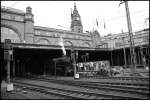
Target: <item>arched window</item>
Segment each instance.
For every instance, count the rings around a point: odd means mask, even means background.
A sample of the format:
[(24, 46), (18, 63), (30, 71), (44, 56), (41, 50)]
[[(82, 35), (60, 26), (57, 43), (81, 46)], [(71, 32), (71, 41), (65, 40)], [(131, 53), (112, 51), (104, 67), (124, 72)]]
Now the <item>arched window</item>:
[(88, 42), (84, 42), (83, 45), (85, 47), (90, 47), (90, 44)]
[(48, 45), (49, 43), (50, 42), (46, 39), (41, 39), (37, 41), (37, 44), (44, 44)]
[(72, 46), (73, 44), (73, 43), (69, 41), (65, 41), (65, 46)]
[(1, 42), (4, 42), (6, 38), (7, 39), (11, 39), (11, 42), (14, 43), (19, 43), (20, 41), (20, 39), (17, 33), (13, 30), (9, 28), (5, 27), (1, 27)]

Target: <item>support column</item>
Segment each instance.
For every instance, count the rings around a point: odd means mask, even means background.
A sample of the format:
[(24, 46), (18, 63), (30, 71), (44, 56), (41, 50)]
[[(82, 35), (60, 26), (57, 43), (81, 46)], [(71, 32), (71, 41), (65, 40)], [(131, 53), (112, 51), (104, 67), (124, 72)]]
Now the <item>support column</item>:
[(22, 77), (21, 73), (22, 75), (22, 62), (20, 62), (20, 74)]
[(13, 60), (13, 77), (15, 77), (15, 60)]
[(137, 47), (137, 64), (139, 64), (139, 47)]
[(117, 65), (119, 65), (119, 55), (117, 55)]
[(54, 74), (56, 77), (56, 62), (54, 62), (54, 68), (55, 66)]
[(141, 55), (141, 51), (139, 46), (139, 64), (142, 64), (142, 60), (140, 59), (142, 58)]
[(126, 58), (126, 54), (125, 47), (123, 48), (124, 54), (124, 63), (126, 69), (127, 63)]
[(22, 76), (24, 72), (24, 63), (22, 61)]
[(18, 76), (20, 74), (19, 71), (20, 73), (19, 68), (19, 60), (17, 60), (17, 72)]
[(8, 60), (7, 63), (7, 82), (9, 85), (10, 81), (10, 60)]
[(44, 67), (43, 74), (45, 77), (45, 64), (43, 65)]
[(143, 51), (141, 46), (140, 48), (141, 60), (142, 65), (144, 65), (143, 58)]
[(113, 65), (113, 51), (111, 51), (111, 57), (112, 67)]
[(131, 61), (130, 59), (130, 55), (128, 55), (128, 62), (130, 66), (131, 64), (130, 60)]

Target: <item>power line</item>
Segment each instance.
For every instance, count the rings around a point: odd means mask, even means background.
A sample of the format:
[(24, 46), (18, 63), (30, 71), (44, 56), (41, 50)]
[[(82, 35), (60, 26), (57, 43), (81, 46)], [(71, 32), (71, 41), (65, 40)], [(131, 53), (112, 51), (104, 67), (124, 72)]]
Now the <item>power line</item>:
[[(12, 4), (10, 4), (12, 5), (7, 8), (10, 8), (16, 5), (19, 1), (17, 1)], [(2, 2), (2, 1), (1, 0), (1, 2)], [(3, 2), (4, 4), (4, 1)]]
[[(126, 17), (125, 14), (124, 16), (120, 16), (108, 19), (105, 20), (108, 21), (117, 20), (121, 18)], [(138, 11), (130, 14), (131, 16), (138, 13), (141, 13), (141, 11)], [(143, 12), (142, 13), (146, 11), (147, 10), (143, 11), (142, 9)]]
[(12, 7), (16, 5), (19, 1), (17, 1), (10, 6), (11, 7)]

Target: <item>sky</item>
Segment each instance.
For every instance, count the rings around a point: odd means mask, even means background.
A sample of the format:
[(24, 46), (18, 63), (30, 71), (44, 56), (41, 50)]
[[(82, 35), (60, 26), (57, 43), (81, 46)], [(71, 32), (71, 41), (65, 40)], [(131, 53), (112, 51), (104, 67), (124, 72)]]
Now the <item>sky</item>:
[[(120, 1), (3, 1), (2, 0), (1, 5), (18, 9), (25, 11), (27, 6), (30, 6), (34, 15), (34, 25), (36, 26), (40, 26), (54, 28), (59, 29), (70, 30), (71, 20), (71, 8), (74, 9), (74, 3), (76, 3), (77, 9), (81, 17), (81, 19), (83, 27), (83, 32), (90, 31), (94, 30), (92, 29), (97, 29), (102, 37), (108, 34), (115, 34), (123, 32), (128, 32), (127, 21), (125, 8), (125, 4), (124, 3), (119, 6)], [(129, 6), (130, 16), (131, 20), (132, 30), (133, 32), (144, 29), (149, 27), (149, 21), (145, 22), (145, 18), (149, 18), (149, 1), (130, 1), (128, 2)], [(98, 23), (98, 27), (96, 24), (96, 19)], [(105, 23), (105, 28), (104, 26)]]

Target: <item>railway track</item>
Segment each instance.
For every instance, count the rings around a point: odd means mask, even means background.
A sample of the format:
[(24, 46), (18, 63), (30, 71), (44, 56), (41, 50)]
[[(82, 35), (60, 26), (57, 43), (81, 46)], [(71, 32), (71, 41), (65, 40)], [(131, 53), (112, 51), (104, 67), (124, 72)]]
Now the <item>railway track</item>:
[(135, 93), (144, 94), (148, 94), (149, 92), (149, 88), (147, 87), (142, 87), (136, 86), (138, 87), (134, 86), (120, 85), (121, 86), (109, 84), (103, 84), (91, 83), (83, 82), (79, 81), (81, 82), (70, 81), (66, 80), (68, 81), (64, 80), (53, 79), (45, 78), (33, 78), (35, 79), (48, 82), (51, 82), (63, 84), (72, 85), (76, 86), (85, 87), (96, 89), (100, 89), (101, 91), (101, 89), (110, 90), (119, 91), (126, 92)]
[(90, 91), (83, 91), (73, 90), (58, 88), (46, 86), (37, 85), (29, 83), (21, 82), (19, 82), (15, 81), (14, 84), (16, 86), (24, 88), (22, 89), (27, 89), (28, 91), (28, 89), (33, 91), (37, 91), (41, 93), (51, 94), (64, 97), (67, 98), (82, 99), (146, 99), (142, 97), (141, 98), (133, 96), (122, 95), (112, 94), (114, 95), (101, 93), (100, 92)]
[(101, 79), (108, 79), (121, 80), (129, 80), (142, 81), (149, 81), (149, 78), (139, 77), (108, 77), (94, 76), (81, 76), (81, 78), (88, 78)]
[[(61, 80), (52, 79), (44, 78), (31, 78), (34, 80), (47, 82), (51, 82), (53, 83), (66, 85), (75, 86), (88, 89), (101, 90), (111, 92), (109, 91), (114, 92), (114, 96), (117, 91), (117, 93), (119, 92), (121, 94), (128, 93), (126, 94), (130, 94), (134, 95), (132, 94), (138, 95), (133, 97), (134, 99), (136, 96), (136, 99), (148, 98), (149, 96), (148, 97), (149, 93), (149, 88), (143, 87), (124, 86), (112, 85), (104, 84), (100, 84), (80, 82)], [(133, 96), (129, 96), (129, 98), (131, 97)]]
[(82, 99), (82, 97), (77, 97), (69, 95), (68, 96), (66, 92), (66, 95), (64, 91), (57, 90), (52, 88), (47, 88), (40, 86), (33, 85), (29, 84), (22, 83), (14, 82), (14, 86), (21, 88), (24, 90), (30, 90), (30, 91), (42, 93), (47, 94), (58, 96), (63, 98), (74, 99)]
[(99, 90), (103, 89), (112, 90), (126, 92), (136, 93), (135, 92), (140, 94), (145, 93), (143, 94), (148, 94), (149, 92), (149, 88), (147, 87), (141, 87), (137, 86), (139, 87), (133, 86), (125, 86), (121, 85), (123, 86), (105, 84), (98, 84), (92, 83), (78, 82), (73, 81), (59, 80), (45, 78), (43, 79), (39, 78), (38, 80), (49, 82), (51, 82), (63, 84), (72, 85), (76, 86), (85, 87), (96, 89), (101, 89)]
[(109, 82), (91, 82), (89, 83), (102, 84), (114, 85), (125, 86), (136, 86), (149, 87), (149, 82), (148, 84), (142, 83), (137, 83), (139, 82), (133, 83), (129, 82), (131, 83), (127, 82), (111, 82), (113, 83)]
[[(87, 78), (88, 83), (100, 84), (103, 85), (101, 84), (108, 85), (112, 85), (110, 86), (115, 85), (124, 86), (122, 85), (126, 86), (124, 85), (129, 86), (134, 86), (145, 87), (149, 87), (149, 81), (145, 81), (147, 82), (140, 80), (139, 82), (132, 80), (129, 81), (121, 79), (123, 80), (121, 82), (116, 82), (117, 81), (119, 81), (116, 79), (118, 78), (114, 78), (115, 79), (114, 80), (113, 79), (112, 77), (112, 79), (111, 79), (105, 77), (102, 79), (107, 79), (105, 80), (109, 79), (110, 81), (113, 80), (113, 81), (115, 80), (116, 80), (115, 82), (114, 82), (101, 81), (98, 82), (94, 81), (96, 82), (92, 81), (88, 81), (88, 80)], [(48, 75), (48, 78), (41, 76), (43, 77), (39, 76), (41, 77), (37, 76), (39, 77), (35, 76), (32, 76), (32, 78), (38, 78), (42, 79), (42, 78), (46, 79), (50, 79), (53, 80), (51, 79), (57, 80), (55, 79), (60, 80), (61, 80), (65, 81), (63, 78), (54, 78), (56, 77), (50, 78)], [(81, 83), (82, 82), (84, 81), (76, 80)], [(74, 82), (77, 82), (75, 81), (71, 80)], [(67, 81), (68, 81), (67, 79), (66, 82)]]

